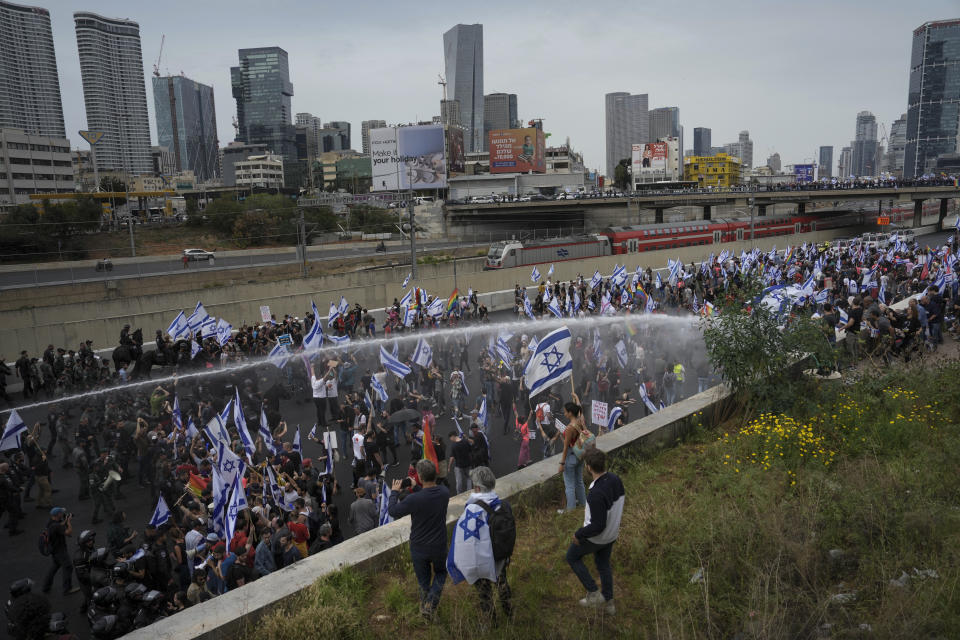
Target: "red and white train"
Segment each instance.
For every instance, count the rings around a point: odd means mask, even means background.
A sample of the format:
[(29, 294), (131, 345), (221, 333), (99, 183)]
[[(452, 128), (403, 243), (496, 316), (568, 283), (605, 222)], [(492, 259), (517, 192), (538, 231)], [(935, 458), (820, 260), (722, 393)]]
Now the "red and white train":
[[(750, 239), (751, 222), (748, 218), (609, 227), (601, 233), (567, 238), (527, 241), (509, 240), (495, 243), (490, 247), (484, 269), (498, 269), (595, 257), (723, 243)], [(876, 212), (853, 212), (834, 215), (814, 214), (779, 216), (755, 216), (752, 224), (754, 238), (766, 238), (848, 227), (857, 228), (875, 221)], [(885, 213), (893, 224), (912, 222), (914, 209), (908, 205), (896, 205)], [(923, 216), (937, 214), (939, 203), (929, 202), (924, 205)]]

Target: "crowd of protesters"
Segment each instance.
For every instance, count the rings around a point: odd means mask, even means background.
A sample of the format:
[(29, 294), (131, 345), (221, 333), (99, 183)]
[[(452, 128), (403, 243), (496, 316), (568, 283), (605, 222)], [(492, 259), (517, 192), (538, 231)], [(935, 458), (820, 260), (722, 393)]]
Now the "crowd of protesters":
[[(43, 533), (52, 563), (36, 594), (27, 582), (18, 586), (23, 620), (36, 620), (59, 571), (64, 595), (79, 591), (94, 636), (111, 638), (247, 583), (402, 515), (412, 514), (453, 493), (491, 493), (490, 466), (511, 470), (556, 455), (566, 489), (563, 511), (591, 505), (593, 493), (607, 509), (623, 496), (614, 483), (585, 490), (583, 470), (602, 477), (606, 463), (588, 458), (595, 437), (706, 388), (715, 381), (702, 346), (677, 338), (683, 322), (643, 322), (642, 315), (710, 315), (748, 278), (762, 278), (766, 288), (755, 304), (776, 304), (787, 322), (793, 313), (819, 314), (829, 338), (839, 329), (863, 338), (847, 342), (853, 358), (863, 349), (886, 358), (909, 353), (910, 344), (936, 348), (945, 331), (956, 331), (953, 308), (957, 295), (954, 244), (933, 249), (895, 240), (891, 247), (805, 245), (778, 251), (714, 255), (699, 265), (671, 263), (666, 271), (616, 269), (612, 276), (577, 277), (565, 283), (539, 279), (532, 288), (516, 286), (515, 313), (529, 321), (520, 332), (493, 324), (475, 292), (456, 297), (434, 316), (434, 300), (419, 292), (394, 302), (381, 323), (362, 307), (347, 308), (325, 323), (330, 346), (314, 353), (299, 353), (318, 318), (312, 313), (241, 327), (229, 337), (170, 337), (158, 332), (157, 351), (166, 353), (160, 383), (127, 384), (116, 372), (99, 374), (103, 393), (48, 401), (16, 449), (0, 452), (0, 508), (12, 536), (20, 533), (25, 501), (50, 515)], [(521, 373), (535, 346), (541, 319), (604, 317), (602, 322), (571, 323), (573, 374), (569, 391), (559, 384), (531, 399)], [(590, 526), (581, 538), (595, 541), (566, 555), (589, 594), (580, 604), (613, 608), (608, 553), (604, 522)], [(411, 371), (403, 376), (389, 372), (364, 341), (410, 333), (430, 342), (429, 362), (416, 361), (408, 340), (394, 353)], [(247, 462), (238, 482), (246, 505), (227, 528), (215, 483), (227, 455)], [(435, 612), (445, 570), (429, 543), (414, 560), (425, 616)], [(314, 402), (317, 427), (305, 436), (321, 453), (305, 458), (300, 433), (284, 421), (284, 403)], [(145, 527), (129, 524), (119, 502), (131, 498), (169, 505), (169, 518)], [(486, 574), (485, 607), (496, 584), (503, 610), (510, 613), (503, 557)], [(579, 558), (595, 552), (604, 587), (599, 597)], [(92, 521), (81, 524), (60, 504), (92, 500)], [(587, 414), (595, 401), (606, 404), (609, 422), (593, 425)], [(86, 342), (81, 353), (52, 356), (82, 362), (97, 359)], [(235, 408), (222, 419), (223, 441), (208, 428), (231, 402)], [(406, 475), (387, 486), (386, 470), (406, 462)], [(350, 490), (340, 486), (335, 470), (350, 467)], [(915, 299), (904, 313), (887, 306), (908, 296)], [(436, 457), (430, 479), (417, 461)], [(78, 493), (53, 501), (53, 492), (70, 487)], [(24, 385), (23, 398), (36, 399), (37, 387)], [(245, 444), (237, 415), (253, 438)], [(281, 338), (290, 343), (279, 358), (276, 349)], [(94, 368), (109, 370), (104, 359)]]

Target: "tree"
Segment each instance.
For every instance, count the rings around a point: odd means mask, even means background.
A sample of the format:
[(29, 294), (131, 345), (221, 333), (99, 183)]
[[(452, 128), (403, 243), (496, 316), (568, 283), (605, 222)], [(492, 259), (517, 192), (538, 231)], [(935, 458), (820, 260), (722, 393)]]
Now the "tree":
[(621, 159), (616, 166), (614, 176), (614, 186), (619, 190), (623, 191), (628, 189), (630, 180), (630, 159)]
[(242, 213), (236, 218), (233, 228), (233, 236), (236, 244), (241, 248), (251, 246), (261, 246), (265, 244), (267, 237), (276, 234), (279, 217), (267, 210), (256, 210)]

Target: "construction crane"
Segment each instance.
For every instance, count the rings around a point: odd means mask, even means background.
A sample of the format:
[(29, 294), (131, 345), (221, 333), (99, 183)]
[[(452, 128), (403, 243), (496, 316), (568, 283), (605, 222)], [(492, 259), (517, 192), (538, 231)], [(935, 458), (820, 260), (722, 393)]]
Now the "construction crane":
[(165, 41), (165, 34), (162, 34), (161, 44), (160, 49), (156, 63), (153, 66), (153, 75), (156, 77), (160, 77), (160, 73), (159, 66), (161, 61), (163, 49)]
[(447, 99), (447, 83), (445, 79), (442, 74), (438, 74), (438, 84), (442, 86), (442, 92), (443, 100), (446, 101)]

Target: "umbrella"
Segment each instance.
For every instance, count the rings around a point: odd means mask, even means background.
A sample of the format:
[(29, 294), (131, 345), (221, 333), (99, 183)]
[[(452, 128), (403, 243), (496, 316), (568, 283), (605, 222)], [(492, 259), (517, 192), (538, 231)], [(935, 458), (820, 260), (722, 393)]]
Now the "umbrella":
[(419, 420), (421, 416), (421, 412), (417, 410), (409, 408), (405, 408), (392, 413), (389, 419), (390, 424), (404, 423), (415, 420)]

